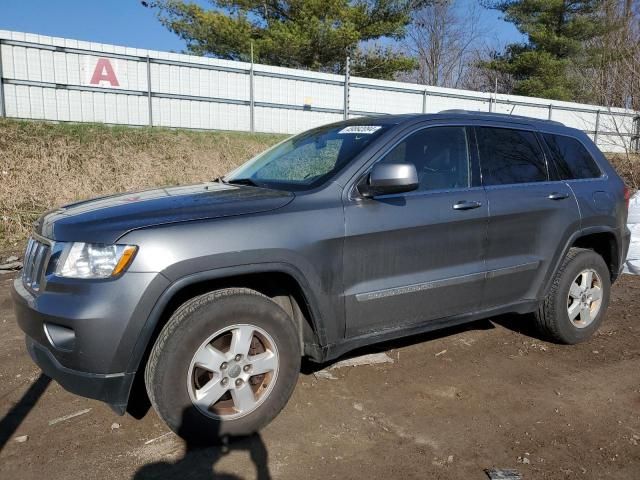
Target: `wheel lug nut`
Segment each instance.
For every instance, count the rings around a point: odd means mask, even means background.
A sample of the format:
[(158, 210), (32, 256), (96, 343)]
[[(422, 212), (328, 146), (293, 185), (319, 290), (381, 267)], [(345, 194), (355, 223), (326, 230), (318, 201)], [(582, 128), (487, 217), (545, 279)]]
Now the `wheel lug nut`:
[(224, 377), (226, 378), (223, 378), (221, 382), (222, 386), (226, 386), (228, 383), (228, 378)]
[(241, 354), (237, 354), (235, 357), (235, 361), (237, 362), (241, 360), (242, 359), (242, 355)]
[(223, 370), (227, 368), (228, 366), (227, 362), (224, 362), (222, 363), (220, 368)]
[(243, 380), (239, 378), (237, 379), (236, 379), (235, 383), (236, 387), (240, 387), (243, 383)]
[(251, 369), (251, 365), (245, 365), (243, 368), (244, 372), (249, 372)]

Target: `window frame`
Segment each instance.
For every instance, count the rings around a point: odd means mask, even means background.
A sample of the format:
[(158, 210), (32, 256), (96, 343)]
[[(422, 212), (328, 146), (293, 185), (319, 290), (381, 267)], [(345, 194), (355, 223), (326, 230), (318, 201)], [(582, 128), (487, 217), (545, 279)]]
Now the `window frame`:
[[(553, 176), (549, 163), (549, 156), (546, 149), (546, 144), (544, 144), (539, 137), (539, 130), (532, 128), (527, 128), (523, 126), (515, 126), (500, 124), (490, 124), (480, 123), (473, 126), (475, 140), (477, 152), (481, 183), (484, 188), (508, 187), (530, 185), (537, 185), (557, 181), (555, 177), (556, 172), (554, 167)], [(522, 131), (532, 134), (538, 146), (543, 159), (547, 176), (547, 180), (523, 182), (494, 184), (485, 185), (482, 173), (482, 157), (479, 150), (479, 128), (489, 128)]]
[[(574, 136), (562, 133), (546, 131), (539, 131), (538, 134), (540, 138), (540, 142), (545, 150), (545, 153), (548, 158), (548, 163), (553, 165), (554, 178), (558, 181), (572, 182), (581, 181), (590, 181), (599, 180), (605, 178), (606, 174), (598, 162), (594, 157), (586, 144), (580, 139)], [(600, 173), (600, 175), (595, 177), (562, 179), (555, 156), (552, 151), (545, 138), (544, 135), (551, 135), (569, 138), (579, 143), (583, 148), (595, 165)]]
[(473, 130), (474, 126), (467, 122), (453, 122), (449, 123), (434, 123), (425, 125), (424, 123), (414, 125), (412, 129), (406, 131), (381, 149), (372, 161), (368, 162), (361, 173), (355, 175), (352, 185), (347, 189), (351, 192), (348, 197), (360, 199), (362, 198), (357, 191), (357, 186), (366, 179), (376, 165), (383, 160), (399, 145), (411, 136), (419, 133), (427, 129), (438, 128), (461, 128), (464, 132), (467, 143), (467, 154), (469, 165), (469, 181), (467, 187), (423, 190), (417, 189), (413, 191), (382, 195), (375, 198), (391, 198), (411, 196), (419, 196), (437, 193), (466, 191), (472, 189), (482, 188), (480, 176), (480, 166), (478, 162), (477, 147), (475, 136)]

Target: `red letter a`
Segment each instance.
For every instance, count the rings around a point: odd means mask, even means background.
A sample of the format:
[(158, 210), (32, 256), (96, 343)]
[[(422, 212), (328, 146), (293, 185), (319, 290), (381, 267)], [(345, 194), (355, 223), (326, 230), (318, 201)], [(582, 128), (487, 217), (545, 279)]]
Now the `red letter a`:
[(110, 83), (110, 85), (115, 87), (120, 86), (112, 66), (109, 60), (105, 58), (100, 58), (97, 63), (91, 79), (89, 84), (98, 85), (102, 81), (106, 81)]

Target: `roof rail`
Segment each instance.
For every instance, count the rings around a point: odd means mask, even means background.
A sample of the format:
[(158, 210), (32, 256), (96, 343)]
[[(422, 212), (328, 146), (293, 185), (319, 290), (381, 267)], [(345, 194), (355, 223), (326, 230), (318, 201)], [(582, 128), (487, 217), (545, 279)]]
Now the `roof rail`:
[(542, 119), (533, 117), (529, 117), (520, 115), (515, 115), (502, 113), (492, 112), (473, 111), (462, 109), (446, 109), (448, 110), (443, 110), (437, 113), (444, 114), (454, 114), (475, 115), (485, 117), (492, 117), (507, 118), (518, 119), (528, 121), (533, 121), (540, 122), (549, 123), (562, 126), (566, 126), (563, 123), (555, 120)]

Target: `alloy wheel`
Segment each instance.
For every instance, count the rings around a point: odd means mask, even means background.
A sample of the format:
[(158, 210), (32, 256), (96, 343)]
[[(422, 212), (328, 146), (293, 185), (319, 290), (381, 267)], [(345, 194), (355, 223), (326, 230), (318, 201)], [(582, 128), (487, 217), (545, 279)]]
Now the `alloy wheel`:
[(187, 387), (192, 403), (204, 414), (217, 420), (232, 420), (249, 414), (265, 401), (272, 390), (278, 374), (279, 360), (277, 347), (272, 337), (266, 331), (256, 326), (247, 324), (231, 325), (218, 331), (205, 340), (196, 351), (190, 364), (187, 379)]
[(567, 300), (567, 312), (570, 320), (575, 327), (580, 328), (585, 328), (593, 322), (599, 313), (602, 302), (603, 291), (602, 288), (602, 282), (598, 273), (592, 269), (585, 269), (577, 275), (570, 287)]

